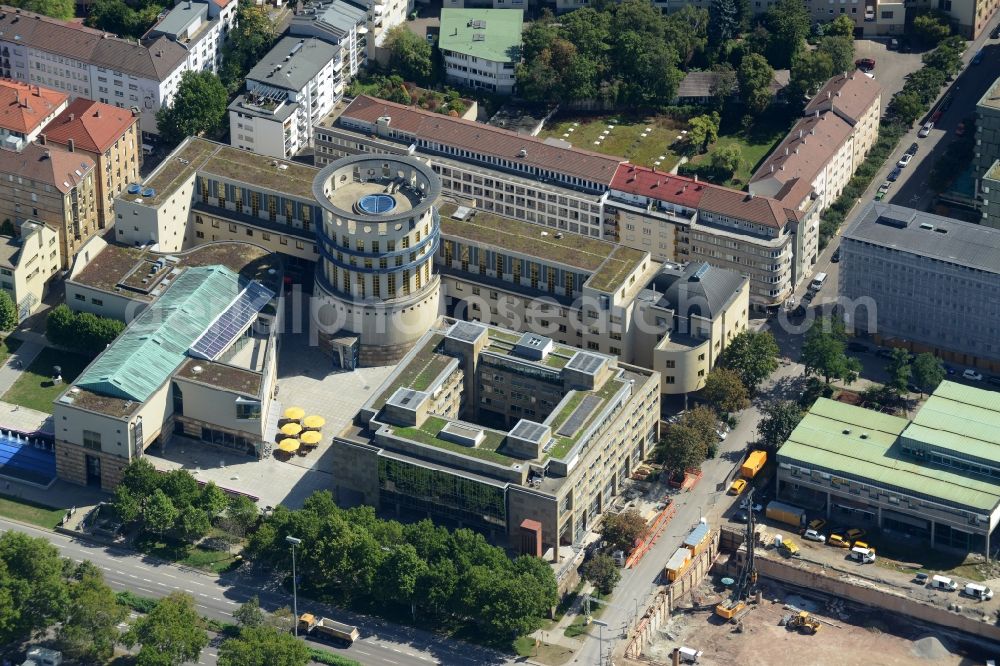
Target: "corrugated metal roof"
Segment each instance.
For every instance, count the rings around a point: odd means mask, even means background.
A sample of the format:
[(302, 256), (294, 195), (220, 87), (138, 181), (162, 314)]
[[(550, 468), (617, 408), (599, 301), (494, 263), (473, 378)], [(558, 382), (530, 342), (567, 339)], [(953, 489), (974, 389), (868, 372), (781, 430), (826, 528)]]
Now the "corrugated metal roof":
[(912, 423), (903, 433), (903, 437), (939, 450), (954, 450), (966, 457), (974, 457), (1000, 463), (1000, 394), (946, 381), (942, 383), (917, 414)]
[(821, 398), (815, 404), (778, 452), (778, 462), (795, 464), (808, 468), (818, 467), (832, 473), (840, 473), (849, 478), (868, 480), (885, 487), (895, 487), (918, 496), (935, 498), (968, 508), (991, 512), (1000, 502), (1000, 484), (960, 474), (943, 467), (917, 464), (909, 457), (903, 457), (898, 442), (910, 423), (905, 419)]
[(195, 341), (240, 292), (239, 275), (223, 266), (189, 268), (178, 276), (164, 294), (137, 317), (114, 343), (94, 361), (77, 381), (76, 385), (95, 392), (131, 400), (144, 401), (167, 380), (185, 358), (188, 350)]

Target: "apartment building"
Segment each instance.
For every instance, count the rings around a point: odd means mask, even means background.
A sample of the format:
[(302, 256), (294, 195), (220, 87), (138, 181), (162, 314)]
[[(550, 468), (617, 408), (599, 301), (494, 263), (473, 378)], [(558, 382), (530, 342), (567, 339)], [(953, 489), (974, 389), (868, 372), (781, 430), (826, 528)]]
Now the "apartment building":
[(221, 49), (235, 21), (238, 2), (233, 0), (217, 3), (213, 0), (208, 2), (196, 2), (192, 0), (181, 0), (171, 9), (143, 36), (143, 40), (150, 41), (164, 36), (188, 50), (188, 68), (193, 71), (216, 71), (221, 61)]
[(19, 146), (34, 141), (45, 126), (69, 105), (69, 96), (62, 92), (16, 81), (0, 79), (0, 141), (4, 147), (15, 149)]
[[(8, 7), (0, 7), (0, 76), (22, 82), (55, 88), (74, 97), (83, 97), (124, 108), (137, 107), (140, 113), (140, 128), (144, 135), (156, 135), (156, 113), (163, 105), (168, 105), (184, 71), (214, 70), (220, 41), (235, 18), (237, 1), (207, 3), (208, 19), (192, 34), (154, 30), (142, 41), (122, 39), (84, 26), (78, 22), (66, 22)], [(171, 30), (172, 20), (165, 28)]]
[(126, 191), (129, 186), (138, 182), (142, 155), (139, 116), (134, 110), (121, 108), (79, 97), (44, 128), (47, 144), (60, 147), (89, 157), (96, 165), (95, 179), (98, 204), (98, 227), (102, 229), (114, 223), (113, 201), (116, 197)]
[(9, 236), (0, 236), (0, 287), (12, 298), (17, 310), (18, 322), (22, 321), (37, 310), (48, 290), (50, 278), (60, 270), (61, 263), (59, 253), (58, 234), (55, 229), (44, 224), (30, 220), (26, 220), (21, 223), (17, 235)]
[(450, 81), (464, 87), (500, 94), (512, 94), (516, 83), (515, 69), (521, 58), (520, 54), (523, 14), (521, 9), (460, 9), (444, 8), (441, 13), (438, 47), (444, 62), (446, 78)]
[(39, 142), (26, 144), (19, 150), (0, 150), (0, 218), (11, 220), (16, 226), (28, 219), (50, 226), (57, 231), (59, 238), (59, 254), (62, 268), (67, 268), (78, 248), (99, 230), (98, 215), (97, 175), (94, 161), (86, 155), (43, 143), (45, 135), (39, 135)]
[(704, 261), (745, 275), (749, 280), (750, 299), (757, 309), (775, 308), (787, 299), (818, 257), (818, 209), (814, 202), (804, 212), (791, 208), (774, 199), (721, 187), (649, 168), (622, 164), (612, 181), (605, 203), (605, 225), (623, 245), (648, 252), (658, 261), (683, 262)]
[(979, 193), (980, 210), (982, 218), (979, 224), (1000, 230), (1000, 181), (1000, 160), (995, 160), (989, 170), (976, 182)]
[(327, 115), (343, 94), (345, 84), (343, 51), (340, 47), (315, 38), (284, 37), (251, 69), (246, 78), (246, 92), (238, 97), (229, 105), (230, 140), (233, 147), (275, 157), (288, 158), (312, 144), (314, 125)]
[(293, 17), (289, 25), (288, 37), (311, 37), (339, 47), (341, 51), (338, 60), (340, 64), (335, 67), (336, 73), (342, 77), (345, 83), (357, 74), (360, 68), (367, 64), (368, 58), (369, 29), (367, 26), (370, 16), (364, 9), (343, 0), (334, 0), (330, 2), (308, 2)]
[[(1000, 78), (997, 78), (978, 101), (976, 107), (976, 143), (974, 150), (973, 168), (976, 181), (976, 197), (981, 201), (989, 198), (983, 188), (990, 186), (983, 181), (1000, 158)], [(979, 223), (1000, 228), (1000, 218), (990, 212), (992, 207), (985, 203), (980, 207), (984, 218)]]
[(455, 8), (459, 9), (478, 8), (509, 9), (517, 9), (524, 10), (528, 8), (528, 3), (524, 0), (443, 0), (443, 8)]
[[(269, 306), (281, 282), (280, 264), (260, 249), (255, 259), (244, 265), (240, 258), (247, 256), (246, 245), (227, 244), (235, 253), (214, 250), (227, 264), (185, 266), (182, 258), (174, 256), (132, 256), (125, 276), (108, 271), (99, 278), (107, 282), (122, 281), (121, 292), (152, 298), (113, 343), (93, 361), (54, 402), (56, 468), (59, 479), (112, 491), (119, 481), (124, 467), (152, 445), (183, 437), (190, 447), (204, 441), (231, 449), (234, 453), (260, 458), (275, 439), (281, 407), (275, 398), (279, 311)], [(157, 284), (148, 295), (135, 292), (135, 269), (151, 274)]]
[(951, 219), (889, 204), (870, 203), (843, 235), (839, 278), (839, 294), (844, 301), (845, 323), (857, 333), (869, 335), (878, 342), (904, 347), (915, 352), (931, 352), (945, 360), (966, 367), (977, 367), (1000, 373), (1000, 230)]
[(777, 496), (804, 507), (836, 523), (889, 530), (906, 535), (917, 546), (924, 544), (981, 552), (990, 557), (991, 536), (1000, 521), (1000, 459), (997, 455), (1000, 429), (1000, 415), (994, 393), (944, 380), (910, 420), (820, 397), (777, 452)]
[(404, 518), (431, 516), (435, 523), (477, 529), (493, 541), (559, 563), (561, 546), (579, 545), (622, 490), (624, 481), (650, 454), (658, 438), (659, 400), (657, 373), (621, 363), (608, 356), (564, 347), (545, 337), (478, 324), (444, 319), (424, 336), (355, 417), (353, 425), (333, 440), (332, 449), (341, 473), (335, 479), (336, 500), (343, 505), (369, 505)]
[(806, 107), (804, 116), (751, 177), (748, 189), (752, 194), (776, 198), (791, 209), (806, 210), (815, 206), (820, 213), (836, 200), (878, 137), (878, 124), (881, 113), (881, 87), (872, 79), (856, 71), (831, 78), (817, 93)]

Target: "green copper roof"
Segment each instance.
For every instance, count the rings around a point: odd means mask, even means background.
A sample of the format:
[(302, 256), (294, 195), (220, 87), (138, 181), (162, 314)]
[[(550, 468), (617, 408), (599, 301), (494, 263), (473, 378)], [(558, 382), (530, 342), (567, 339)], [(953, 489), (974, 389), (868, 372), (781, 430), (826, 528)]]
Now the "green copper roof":
[(920, 409), (910, 425), (903, 433), (903, 438), (911, 447), (932, 449), (944, 453), (955, 452), (966, 458), (975, 458), (995, 464), (1000, 463), (1000, 394), (946, 381), (941, 383)]
[[(439, 39), (439, 49), (454, 52), (496, 62), (519, 62), (520, 52), (523, 18), (522, 9), (459, 9), (447, 8), (441, 11)], [(476, 66), (470, 62), (470, 67)]]
[(98, 393), (143, 402), (166, 381), (186, 357), (189, 348), (238, 294), (240, 289), (238, 274), (222, 266), (188, 268), (175, 279), (163, 295), (139, 315), (112, 345), (99, 356), (76, 381), (76, 385)]

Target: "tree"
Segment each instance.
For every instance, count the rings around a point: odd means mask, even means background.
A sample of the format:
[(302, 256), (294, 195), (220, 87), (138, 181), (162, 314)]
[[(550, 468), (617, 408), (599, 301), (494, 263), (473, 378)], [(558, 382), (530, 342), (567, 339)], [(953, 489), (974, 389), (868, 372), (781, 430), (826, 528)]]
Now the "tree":
[(187, 137), (213, 133), (220, 129), (227, 113), (228, 95), (226, 88), (217, 75), (209, 71), (185, 71), (182, 76), (179, 86), (169, 106), (163, 106), (156, 114), (158, 128), (162, 139), (167, 143), (173, 145), (177, 144)]
[(129, 615), (126, 607), (118, 603), (115, 593), (104, 581), (100, 571), (92, 565), (86, 566), (81, 565), (78, 569), (77, 580), (69, 586), (69, 599), (66, 614), (57, 632), (60, 648), (67, 656), (82, 663), (105, 663), (113, 656), (114, 647), (120, 636), (118, 625)]
[(824, 35), (828, 36), (853, 37), (855, 28), (854, 22), (847, 14), (842, 14), (837, 16), (834, 20), (827, 24), (824, 29)]
[(388, 31), (384, 45), (388, 52), (390, 69), (397, 72), (406, 79), (419, 83), (425, 83), (429, 81), (432, 71), (432, 47), (427, 41), (414, 33), (405, 25), (399, 25)]
[(854, 68), (855, 47), (853, 38), (849, 36), (826, 36), (819, 40), (816, 51), (827, 54), (830, 58), (832, 63), (832, 72), (847, 72)]
[(644, 517), (634, 509), (630, 509), (616, 514), (609, 513), (605, 515), (598, 530), (605, 542), (613, 549), (629, 552), (646, 533), (648, 526)]
[(959, 72), (962, 67), (962, 48), (952, 48), (944, 42), (935, 49), (923, 55), (922, 60), (926, 66), (941, 71), (947, 76), (951, 76)]
[(173, 528), (178, 518), (179, 513), (172, 501), (161, 489), (157, 488), (153, 493), (145, 509), (144, 516), (146, 527), (155, 532), (162, 538), (164, 532)]
[(86, 19), (86, 24), (97, 29), (123, 37), (138, 39), (151, 27), (165, 7), (157, 2), (143, 2), (139, 8), (134, 8), (122, 0), (96, 0), (91, 6)]
[(731, 178), (734, 173), (739, 170), (745, 165), (745, 161), (742, 156), (742, 151), (739, 145), (734, 143), (716, 148), (711, 154), (709, 158), (709, 162), (712, 168), (725, 173)]
[(0, 330), (5, 331), (11, 331), (17, 326), (18, 322), (17, 310), (12, 298), (7, 291), (0, 291)]
[(0, 535), (0, 646), (15, 640), (25, 640), (32, 632), (43, 629), (64, 616), (67, 602), (67, 592), (63, 574), (63, 561), (55, 547), (43, 538), (33, 538), (19, 532), (9, 531)]
[(912, 368), (913, 378), (915, 384), (920, 387), (922, 393), (928, 393), (933, 392), (944, 379), (946, 374), (941, 360), (930, 353), (925, 352), (918, 355), (914, 361)]
[(777, 369), (780, 350), (772, 334), (766, 331), (758, 332), (746, 329), (734, 337), (727, 345), (720, 360), (721, 366), (732, 370), (738, 374), (743, 384), (751, 394), (756, 392), (761, 383), (765, 380)]
[(802, 419), (805, 413), (794, 401), (776, 401), (764, 405), (761, 409), (763, 415), (757, 426), (758, 446), (772, 452), (776, 451), (788, 439), (792, 432)]
[(688, 133), (685, 137), (685, 140), (691, 151), (704, 153), (707, 149), (708, 145), (718, 140), (718, 135), (720, 119), (718, 112), (714, 112), (693, 117), (689, 120), (689, 128)]
[(88, 355), (94, 355), (104, 350), (124, 329), (124, 323), (118, 320), (96, 316), (90, 313), (75, 313), (63, 303), (49, 311), (46, 321), (46, 338), (53, 344), (75, 350)]
[(917, 93), (910, 91), (902, 91), (893, 96), (888, 109), (889, 113), (904, 125), (909, 126), (924, 113), (926, 106)]
[(899, 348), (893, 348), (886, 367), (888, 378), (887, 385), (898, 392), (905, 392), (910, 382), (912, 375), (912, 370), (909, 359), (909, 354), (905, 349)]
[(242, 85), (246, 74), (270, 49), (275, 41), (274, 23), (270, 19), (265, 6), (258, 6), (250, 0), (241, 0), (238, 6), (236, 21), (223, 48), (222, 64), (219, 71), (221, 80), (230, 93), (236, 93)]
[(662, 464), (666, 471), (674, 475), (679, 475), (689, 469), (698, 469), (708, 456), (708, 445), (700, 434), (690, 427), (678, 424), (674, 424), (668, 427), (654, 451), (656, 461)]
[(6, 4), (17, 8), (55, 18), (61, 20), (68, 21), (73, 19), (75, 15), (75, 2), (72, 0), (14, 0)]
[(185, 541), (191, 543), (196, 542), (207, 534), (211, 528), (211, 524), (205, 510), (197, 506), (189, 505), (180, 510), (176, 523), (180, 538)]
[(708, 39), (711, 46), (716, 48), (723, 43), (737, 36), (740, 30), (741, 15), (736, 0), (714, 0), (709, 8)]
[(721, 413), (731, 413), (740, 411), (746, 408), (749, 404), (748, 392), (737, 373), (729, 369), (720, 367), (712, 370), (707, 377), (703, 390), (703, 397)]
[(208, 635), (203, 626), (203, 621), (196, 611), (193, 598), (186, 593), (174, 592), (159, 601), (150, 613), (137, 619), (124, 637), (124, 643), (130, 647), (141, 644), (136, 660), (137, 666), (179, 666), (184, 663), (197, 661), (200, 652), (208, 643)]
[(737, 73), (741, 95), (750, 113), (755, 114), (762, 113), (770, 104), (773, 99), (773, 93), (770, 87), (773, 76), (773, 69), (768, 63), (764, 56), (757, 53), (749, 53), (742, 58)]
[(831, 379), (841, 379), (847, 384), (853, 383), (857, 378), (861, 368), (859, 361), (847, 355), (845, 343), (847, 337), (843, 322), (839, 319), (826, 317), (814, 321), (806, 333), (801, 352), (801, 361), (804, 365), (806, 377), (814, 373), (823, 377), (826, 384), (830, 384)]
[(621, 573), (614, 561), (609, 555), (600, 553), (587, 560), (580, 568), (580, 573), (583, 578), (594, 584), (603, 595), (611, 594), (621, 578)]
[(306, 644), (294, 636), (267, 626), (243, 629), (238, 636), (224, 641), (218, 649), (218, 666), (304, 666), (310, 662), (310, 650)]
[(767, 42), (765, 55), (771, 66), (778, 69), (789, 68), (795, 58), (803, 49), (812, 22), (805, 4), (799, 0), (780, 0), (766, 10), (762, 21), (770, 36)]
[(793, 59), (790, 75), (789, 93), (795, 101), (800, 100), (804, 97), (813, 95), (832, 75), (834, 71), (832, 57), (828, 54), (820, 50), (799, 52)]
[(198, 498), (196, 504), (205, 511), (210, 519), (213, 519), (225, 510), (229, 504), (229, 500), (225, 492), (218, 487), (213, 481), (209, 481), (201, 490)]
[(721, 110), (734, 94), (738, 92), (738, 84), (736, 72), (729, 63), (721, 63), (713, 66), (712, 71), (716, 76), (711, 86), (712, 101), (715, 108)]
[(951, 30), (946, 18), (939, 17), (932, 14), (922, 14), (917, 16), (913, 19), (912, 30), (916, 39), (926, 47), (931, 47), (935, 46), (951, 34)]
[(219, 522), (219, 526), (237, 541), (241, 540), (246, 536), (256, 523), (259, 517), (259, 511), (257, 505), (250, 499), (243, 495), (233, 495), (228, 498), (228, 505), (224, 515)]

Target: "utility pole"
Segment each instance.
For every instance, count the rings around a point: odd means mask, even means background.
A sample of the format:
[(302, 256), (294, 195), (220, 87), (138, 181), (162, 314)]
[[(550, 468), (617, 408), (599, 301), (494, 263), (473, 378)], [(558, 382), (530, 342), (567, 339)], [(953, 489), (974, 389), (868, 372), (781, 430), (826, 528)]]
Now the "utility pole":
[(290, 536), (286, 536), (285, 541), (291, 545), (293, 569), (293, 598), (294, 630), (294, 634), (297, 639), (298, 635), (298, 630), (299, 618), (297, 610), (297, 577), (296, 568), (295, 547), (301, 544), (301, 539)]

